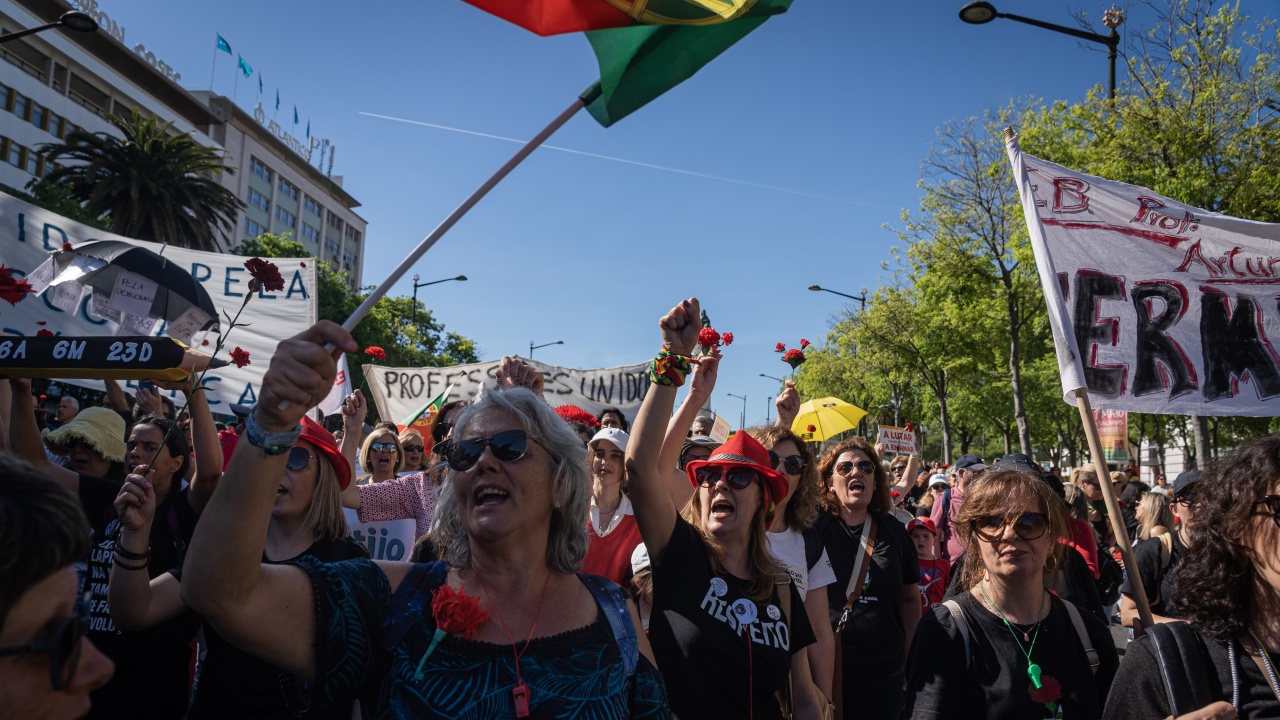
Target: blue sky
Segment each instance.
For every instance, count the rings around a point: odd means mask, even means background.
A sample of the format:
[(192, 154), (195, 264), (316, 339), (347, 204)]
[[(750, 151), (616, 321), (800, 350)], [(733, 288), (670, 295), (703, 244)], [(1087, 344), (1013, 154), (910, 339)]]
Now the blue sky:
[[(697, 173), (685, 174), (540, 149), (452, 230), (415, 268), (425, 281), (466, 273), (470, 281), (423, 288), (418, 295), (447, 327), (477, 340), (485, 359), (528, 352), (529, 341), (566, 343), (537, 351), (535, 358), (564, 366), (604, 367), (645, 361), (659, 348), (657, 319), (681, 297), (699, 296), (718, 330), (734, 332), (712, 404), (736, 424), (746, 395), (748, 424), (764, 422), (766, 401), (779, 387), (759, 373), (782, 377), (788, 369), (772, 346), (823, 339), (843, 298), (805, 289), (813, 283), (852, 294), (877, 285), (896, 238), (884, 225), (900, 225), (900, 210), (918, 206), (919, 165), (940, 124), (1025, 97), (1076, 100), (1107, 77), (1106, 52), (1061, 35), (1002, 19), (976, 28), (958, 20), (959, 1), (868, 2), (797, 0), (788, 14), (773, 19), (687, 82), (608, 130), (582, 112), (548, 142), (560, 147)], [(456, 0), (366, 3), (335, 1), (178, 3), (156, 0), (114, 0), (99, 6), (126, 28), (128, 45), (142, 43), (177, 70), (189, 89), (208, 89), (216, 31), (265, 78), (265, 108), (280, 88), (282, 125), (296, 102), (302, 123), (337, 145), (335, 166), (369, 223), (363, 281), (377, 284), (419, 240), (517, 149), (513, 143), (366, 116), (371, 113), (520, 139), (532, 137), (597, 77), (594, 56), (582, 35), (540, 38)], [(1073, 26), (1073, 3), (998, 0), (1000, 10)], [(235, 61), (220, 55), (213, 90), (231, 96)], [(237, 101), (253, 109), (257, 77), (239, 82)], [(392, 292), (410, 294), (407, 277)]]

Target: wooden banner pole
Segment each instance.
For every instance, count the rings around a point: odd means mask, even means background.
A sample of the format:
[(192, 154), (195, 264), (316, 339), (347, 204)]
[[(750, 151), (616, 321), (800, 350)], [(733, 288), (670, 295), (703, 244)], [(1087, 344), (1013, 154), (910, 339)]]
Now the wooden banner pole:
[(1149, 602), (1137, 569), (1137, 565), (1120, 512), (1118, 500), (1114, 493), (1100, 437), (1086, 389), (1080, 388), (1075, 390), (1077, 405), (1087, 438), (1094, 467), (1117, 545), (1120, 549), (1128, 579), (1143, 627), (1151, 627), (1153, 623)]

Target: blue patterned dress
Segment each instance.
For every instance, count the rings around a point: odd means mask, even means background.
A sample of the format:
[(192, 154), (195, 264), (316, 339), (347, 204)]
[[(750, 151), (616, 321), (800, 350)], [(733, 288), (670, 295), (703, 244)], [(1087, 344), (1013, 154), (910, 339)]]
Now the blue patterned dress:
[[(430, 612), (431, 592), (444, 580), (447, 570), (442, 562), (416, 566), (393, 596), (386, 575), (369, 559), (324, 564), (306, 557), (297, 563), (312, 579), (316, 619), (315, 682), (306, 683), (286, 675), (285, 688), (294, 710), (305, 717), (322, 715), (326, 709), (357, 696), (365, 719), (372, 720), (443, 718), (476, 719), (515, 718), (512, 690), (516, 684), (513, 653), (509, 646), (468, 640), (454, 635), (447, 636), (428, 658), (419, 681), (414, 674), (437, 628)], [(530, 688), (531, 718), (581, 718), (585, 720), (625, 718), (667, 718), (666, 688), (657, 670), (641, 655), (634, 674), (628, 676), (623, 656), (602, 608), (593, 624), (558, 635), (533, 640), (520, 662), (521, 678)]]

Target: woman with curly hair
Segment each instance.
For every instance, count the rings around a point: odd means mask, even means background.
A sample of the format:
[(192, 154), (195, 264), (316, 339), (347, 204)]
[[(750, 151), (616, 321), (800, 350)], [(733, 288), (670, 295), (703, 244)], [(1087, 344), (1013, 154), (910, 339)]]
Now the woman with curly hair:
[[(1213, 701), (1190, 716), (1198, 718), (1280, 718), (1280, 682), (1276, 665), (1280, 660), (1280, 437), (1264, 436), (1252, 440), (1209, 466), (1196, 484), (1198, 507), (1195, 522), (1195, 542), (1187, 547), (1176, 581), (1179, 607), (1189, 620), (1188, 630), (1195, 633), (1204, 673), (1206, 700)], [(1174, 715), (1160, 668), (1160, 659), (1149, 636), (1131, 643), (1115, 681), (1127, 690), (1110, 697), (1103, 718), (1159, 719)]]
[(811, 530), (819, 515), (820, 485), (815, 461), (805, 442), (787, 428), (776, 425), (747, 431), (768, 450), (772, 467), (787, 479), (789, 493), (776, 503), (775, 518), (766, 535), (770, 552), (786, 570), (796, 584), (815, 635), (815, 643), (807, 649), (811, 673), (817, 687), (830, 699), (834, 658), (834, 638), (829, 621), (828, 597), (825, 589), (836, 580), (830, 560), (820, 538)]
[(891, 489), (887, 474), (873, 447), (860, 437), (838, 443), (825, 454), (818, 468), (822, 488), (820, 517), (814, 527), (832, 563), (836, 581), (827, 586), (830, 622), (840, 633), (840, 647), (835, 648), (839, 672), (835, 673), (834, 685), (847, 701), (840, 704), (845, 718), (897, 718), (902, 705), (904, 663), (920, 613), (917, 552), (903, 524), (891, 515)]

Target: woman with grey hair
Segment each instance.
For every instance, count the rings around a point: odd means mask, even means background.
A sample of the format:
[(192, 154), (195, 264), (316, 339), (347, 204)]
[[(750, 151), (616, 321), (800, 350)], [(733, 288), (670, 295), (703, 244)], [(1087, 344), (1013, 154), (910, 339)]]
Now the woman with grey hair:
[(279, 475), (303, 413), (327, 394), (336, 371), (334, 354), (357, 348), (349, 333), (333, 323), (323, 322), (280, 345), (263, 380), (260, 397), (217, 493), (206, 510), (188, 553), (183, 598), (237, 647), (285, 669), (286, 698), (300, 711), (321, 716), (353, 697), (360, 699), (364, 718), (529, 717), (584, 715), (603, 718), (666, 717), (665, 692), (630, 603), (618, 587), (592, 576), (574, 575), (588, 547), (584, 531), (589, 493), (581, 442), (550, 408), (527, 389), (490, 387), (462, 414), (444, 453), (450, 468), (432, 526), (442, 561), (430, 565), (362, 560), (326, 564), (305, 559), (289, 565), (261, 564), (262, 545), (275, 486), (260, 479)]

